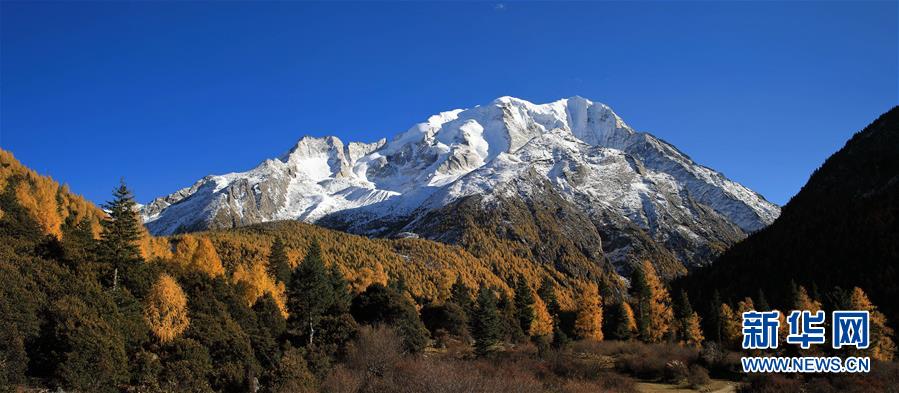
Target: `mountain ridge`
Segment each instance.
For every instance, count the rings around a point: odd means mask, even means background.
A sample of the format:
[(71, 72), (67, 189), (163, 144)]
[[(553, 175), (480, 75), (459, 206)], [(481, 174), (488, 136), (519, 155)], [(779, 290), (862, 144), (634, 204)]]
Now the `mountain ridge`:
[[(610, 107), (577, 96), (540, 105), (506, 95), (482, 106), (441, 112), (388, 140), (371, 143), (345, 143), (336, 137), (303, 137), (285, 154), (248, 171), (205, 177), (192, 185), (147, 204), (142, 211), (147, 227), (156, 235), (207, 229), (233, 227), (274, 220), (293, 219), (330, 226), (369, 236), (390, 236), (402, 232), (415, 232), (422, 217), (461, 198), (480, 194), (491, 200), (503, 184), (530, 172), (532, 181), (548, 180), (566, 201), (594, 216), (612, 217), (606, 220), (593, 219), (599, 228), (613, 221), (628, 221), (660, 244), (685, 243), (689, 245), (677, 258), (686, 266), (706, 265), (717, 251), (772, 222), (780, 209), (755, 192), (700, 164), (663, 140), (631, 128)], [(629, 242), (621, 248), (601, 251), (613, 256), (621, 266), (634, 242)], [(542, 189), (519, 182), (519, 191)]]

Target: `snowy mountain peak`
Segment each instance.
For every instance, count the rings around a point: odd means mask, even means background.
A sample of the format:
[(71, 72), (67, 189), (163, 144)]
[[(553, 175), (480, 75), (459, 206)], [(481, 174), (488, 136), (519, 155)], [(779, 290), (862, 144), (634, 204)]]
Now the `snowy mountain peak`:
[(634, 131), (609, 106), (577, 96), (540, 105), (506, 95), (486, 105), (440, 112), (387, 140), (370, 143), (346, 143), (335, 137), (303, 137), (280, 159), (266, 161), (250, 171), (207, 177), (187, 188), (147, 204), (142, 211), (148, 227), (156, 235), (188, 230), (234, 226), (279, 219), (297, 219), (314, 222), (326, 216), (354, 216), (350, 230), (376, 235), (388, 235), (391, 230), (378, 222), (415, 222), (415, 217), (470, 195), (489, 196), (496, 192), (510, 192), (504, 185), (515, 179), (520, 193), (530, 181), (548, 182), (559, 194), (583, 210), (605, 217), (617, 215), (662, 241), (675, 235), (698, 244), (710, 241), (702, 223), (716, 216), (747, 233), (768, 225), (779, 213), (779, 208), (747, 188), (706, 167), (697, 164), (669, 144), (649, 134)]

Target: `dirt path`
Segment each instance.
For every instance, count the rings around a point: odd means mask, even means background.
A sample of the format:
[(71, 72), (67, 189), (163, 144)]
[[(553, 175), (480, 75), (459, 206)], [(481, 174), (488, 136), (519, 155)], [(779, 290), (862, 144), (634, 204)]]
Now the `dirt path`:
[(707, 387), (701, 390), (693, 389), (685, 385), (679, 385), (651, 382), (637, 382), (637, 391), (645, 393), (687, 393), (691, 392), (718, 393), (734, 393), (736, 390), (736, 383), (731, 381), (713, 379)]

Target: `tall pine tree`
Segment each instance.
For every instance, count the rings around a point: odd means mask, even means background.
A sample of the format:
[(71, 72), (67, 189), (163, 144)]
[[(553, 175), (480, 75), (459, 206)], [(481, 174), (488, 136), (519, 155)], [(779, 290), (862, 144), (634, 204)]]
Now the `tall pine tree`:
[(100, 243), (100, 251), (103, 260), (118, 268), (127, 263), (142, 260), (138, 242), (141, 238), (140, 222), (133, 196), (123, 180), (113, 194), (113, 199), (102, 206), (108, 216), (101, 223), (102, 227)]
[(323, 314), (334, 305), (334, 291), (333, 282), (323, 261), (320, 244), (314, 239), (304, 259), (293, 273), (287, 289), (288, 293), (287, 306), (289, 313), (288, 328), (294, 336), (305, 337), (310, 345), (314, 342), (315, 333), (321, 322)]
[(535, 310), (534, 308), (535, 300), (531, 290), (527, 283), (523, 277), (519, 277), (516, 283), (514, 303), (516, 315), (521, 330), (527, 334), (531, 329), (531, 325), (535, 318)]
[(486, 355), (497, 345), (501, 342), (503, 331), (502, 321), (497, 308), (497, 300), (492, 290), (482, 286), (478, 293), (477, 300), (477, 305), (472, 320), (472, 334), (475, 340), (475, 347), (476, 353), (480, 356)]
[(284, 242), (283, 242), (280, 237), (275, 239), (271, 247), (268, 262), (268, 272), (278, 281), (286, 283), (290, 281), (291, 271), (289, 260)]

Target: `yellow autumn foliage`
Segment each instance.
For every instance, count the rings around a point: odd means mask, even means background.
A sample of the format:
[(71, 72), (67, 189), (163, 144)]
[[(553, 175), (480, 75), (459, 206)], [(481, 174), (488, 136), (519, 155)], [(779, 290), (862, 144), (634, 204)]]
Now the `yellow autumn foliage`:
[(534, 296), (534, 303), (533, 307), (534, 313), (534, 318), (530, 327), (529, 335), (533, 337), (551, 337), (553, 333), (553, 320), (548, 311), (547, 306), (543, 300), (538, 296)]
[(585, 339), (599, 341), (603, 340), (602, 323), (602, 301), (596, 284), (591, 283), (582, 285), (582, 291), (578, 297), (578, 305), (574, 327), (576, 336)]
[(735, 349), (741, 347), (742, 335), (742, 317), (737, 315), (729, 305), (724, 302), (719, 308), (719, 318), (721, 325), (722, 335), (722, 339), (727, 346)]
[(231, 278), (233, 283), (244, 283), (247, 289), (244, 293), (245, 299), (248, 305), (251, 306), (261, 297), (267, 293), (271, 294), (285, 319), (288, 315), (286, 307), (286, 292), (284, 283), (277, 282), (268, 273), (266, 267), (263, 263), (257, 262), (249, 265), (245, 264), (238, 265)]
[(896, 345), (893, 339), (893, 329), (888, 326), (886, 316), (878, 310), (861, 288), (855, 287), (851, 293), (850, 304), (850, 310), (860, 310), (869, 312), (870, 338), (869, 349), (864, 351), (867, 356), (868, 352), (872, 358), (883, 361), (892, 361), (896, 350)]
[(174, 278), (166, 274), (161, 274), (147, 296), (144, 312), (144, 318), (154, 335), (163, 343), (172, 341), (187, 329), (189, 325), (189, 320), (187, 308), (187, 297)]

